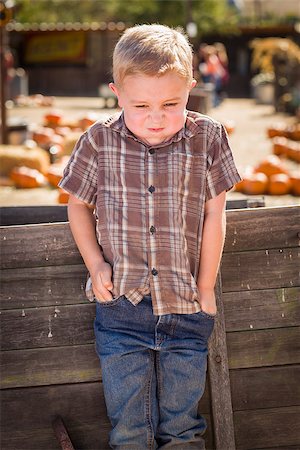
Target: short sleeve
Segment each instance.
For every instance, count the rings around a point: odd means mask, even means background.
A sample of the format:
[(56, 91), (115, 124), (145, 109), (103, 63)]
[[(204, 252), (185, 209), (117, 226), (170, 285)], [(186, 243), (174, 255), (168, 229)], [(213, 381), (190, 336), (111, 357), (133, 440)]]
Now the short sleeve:
[(91, 135), (86, 131), (80, 138), (76, 144), (72, 153), (69, 161), (63, 173), (63, 177), (59, 183), (59, 187), (65, 190), (79, 199), (87, 203), (92, 204), (96, 204), (97, 184), (98, 162), (98, 153), (96, 150), (96, 145)]
[(208, 149), (207, 161), (208, 165), (207, 169), (206, 188), (206, 200), (212, 199), (221, 193), (221, 192), (230, 190), (233, 186), (241, 180), (240, 176), (235, 165), (231, 149), (228, 140), (227, 132), (222, 124), (216, 124), (217, 128), (215, 136)]

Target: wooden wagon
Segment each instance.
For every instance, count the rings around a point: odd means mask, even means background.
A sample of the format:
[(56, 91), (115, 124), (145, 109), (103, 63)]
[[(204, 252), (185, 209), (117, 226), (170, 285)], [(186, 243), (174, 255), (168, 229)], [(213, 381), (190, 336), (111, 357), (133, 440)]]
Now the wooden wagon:
[[(98, 359), (94, 348), (93, 323), (95, 305), (86, 301), (84, 291), (86, 271), (71, 235), (68, 223), (58, 221), (67, 219), (65, 209), (52, 209), (51, 223), (10, 225), (20, 217), (19, 211), (2, 209), (1, 236), (1, 450), (55, 450), (61, 448), (53, 433), (52, 422), (57, 415), (62, 417), (76, 450), (108, 450), (109, 423), (106, 416)], [(222, 285), (219, 279), (216, 287), (219, 305), (219, 313), (214, 333), (211, 337), (207, 389), (199, 407), (209, 421), (206, 435), (207, 449), (225, 450), (244, 449), (300, 449), (300, 364), (300, 308), (299, 251), (300, 229), (300, 207), (290, 207), (227, 210), (227, 234), (221, 269)], [(28, 210), (31, 215), (31, 223), (44, 220)]]

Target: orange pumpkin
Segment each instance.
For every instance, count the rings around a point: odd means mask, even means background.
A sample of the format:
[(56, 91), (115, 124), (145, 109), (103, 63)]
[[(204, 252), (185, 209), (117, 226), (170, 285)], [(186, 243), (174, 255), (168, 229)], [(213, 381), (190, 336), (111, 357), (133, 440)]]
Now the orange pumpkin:
[(47, 178), (49, 183), (54, 187), (57, 187), (59, 182), (61, 179), (63, 175), (63, 171), (64, 169), (62, 165), (58, 164), (54, 164), (49, 167), (49, 168), (46, 175)]
[(273, 139), (273, 154), (280, 156), (284, 155), (285, 157), (287, 154), (288, 146), (288, 142), (287, 138), (283, 137), (276, 137), (274, 138)]
[(268, 128), (267, 129), (267, 136), (270, 138), (277, 137), (275, 136), (285, 137), (287, 136), (286, 125), (285, 123), (278, 123), (273, 126)]
[(300, 196), (300, 175), (297, 173), (292, 173), (290, 178), (291, 182), (291, 193), (296, 196)]
[(96, 114), (90, 113), (89, 113), (84, 117), (78, 120), (78, 126), (84, 131), (96, 122), (98, 118)]
[(294, 141), (290, 141), (289, 145), (287, 149), (287, 157), (292, 160), (296, 162), (300, 162), (300, 144)]
[(272, 195), (284, 195), (289, 194), (291, 190), (292, 184), (291, 180), (289, 176), (283, 173), (279, 173), (281, 174), (275, 174), (271, 176), (270, 176), (269, 180), (268, 189), (268, 193)]
[(244, 175), (242, 183), (242, 192), (246, 194), (253, 195), (262, 195), (266, 193), (266, 191), (268, 184), (268, 180), (267, 176), (263, 173), (255, 172), (251, 173), (249, 172)]
[(268, 177), (269, 177), (276, 174), (288, 174), (287, 168), (285, 166), (279, 157), (275, 155), (269, 155), (262, 161), (256, 166), (254, 168), (254, 172), (258, 172), (263, 173)]
[(290, 138), (296, 141), (300, 141), (300, 123), (296, 124), (295, 124), (290, 127), (289, 132)]
[(44, 121), (46, 125), (47, 126), (54, 127), (59, 126), (62, 120), (62, 113), (58, 111), (53, 110), (48, 113), (44, 115)]
[(54, 135), (54, 131), (52, 128), (46, 127), (44, 127), (37, 130), (33, 131), (32, 136), (32, 138), (36, 143), (42, 147), (48, 146), (52, 141), (52, 139)]
[(235, 122), (231, 120), (227, 120), (229, 121), (224, 121), (223, 124), (228, 134), (229, 135), (233, 133), (235, 129)]
[(59, 189), (58, 198), (58, 203), (63, 204), (67, 204), (69, 199), (69, 193), (63, 190), (64, 189)]
[(10, 173), (10, 177), (18, 188), (35, 188), (40, 187), (44, 185), (46, 180), (42, 173), (35, 169), (33, 169), (23, 166), (19, 167), (15, 167)]

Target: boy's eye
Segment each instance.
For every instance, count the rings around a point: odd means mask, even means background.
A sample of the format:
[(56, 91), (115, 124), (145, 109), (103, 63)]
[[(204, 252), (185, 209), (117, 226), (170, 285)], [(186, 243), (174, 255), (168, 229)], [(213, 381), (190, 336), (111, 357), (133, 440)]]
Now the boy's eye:
[(146, 105), (143, 104), (139, 105), (135, 105), (136, 108), (145, 108), (148, 106)]
[(165, 106), (168, 107), (173, 107), (177, 106), (177, 103), (166, 103)]

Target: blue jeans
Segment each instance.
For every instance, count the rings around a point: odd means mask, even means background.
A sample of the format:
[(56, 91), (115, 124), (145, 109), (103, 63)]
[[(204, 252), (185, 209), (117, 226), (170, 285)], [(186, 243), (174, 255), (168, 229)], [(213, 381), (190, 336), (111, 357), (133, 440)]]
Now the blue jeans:
[(95, 326), (96, 346), (101, 363), (104, 392), (108, 416), (111, 422), (110, 444), (111, 448), (121, 450), (172, 449), (205, 449), (204, 440), (202, 436), (206, 428), (205, 419), (198, 414), (198, 403), (203, 394), (205, 386), (207, 359), (207, 341), (212, 332), (214, 323), (213, 317), (203, 312), (186, 315), (171, 314), (160, 316), (153, 315), (151, 297), (146, 295), (136, 307), (123, 296), (115, 300), (105, 303), (97, 303)]

